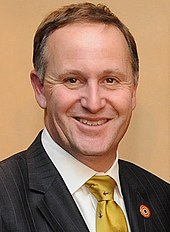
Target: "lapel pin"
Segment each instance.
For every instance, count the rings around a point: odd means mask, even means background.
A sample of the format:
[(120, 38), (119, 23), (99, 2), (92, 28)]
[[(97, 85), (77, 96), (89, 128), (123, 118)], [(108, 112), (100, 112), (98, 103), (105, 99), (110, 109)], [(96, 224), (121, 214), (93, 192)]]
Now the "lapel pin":
[(151, 212), (149, 208), (145, 205), (141, 205), (140, 207), (140, 211), (141, 215), (145, 218), (149, 218), (151, 216)]

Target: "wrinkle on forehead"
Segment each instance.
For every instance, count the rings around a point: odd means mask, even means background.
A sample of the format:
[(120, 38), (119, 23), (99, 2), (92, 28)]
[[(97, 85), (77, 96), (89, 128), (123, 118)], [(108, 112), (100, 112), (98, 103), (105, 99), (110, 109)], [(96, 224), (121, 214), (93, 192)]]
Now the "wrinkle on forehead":
[(48, 42), (48, 65), (47, 69), (51, 70), (51, 66), (52, 67), (57, 69), (52, 72), (58, 72), (61, 67), (66, 70), (70, 70), (74, 69), (78, 71), (85, 72), (85, 71), (90, 73), (95, 72), (98, 68), (98, 72), (103, 72), (103, 70), (119, 70), (120, 73), (124, 73), (125, 76), (127, 72), (132, 73), (131, 58), (128, 46), (123, 34), (118, 28), (111, 25), (99, 24), (92, 24), (88, 23), (83, 25), (76, 23), (64, 27), (57, 30), (49, 37)]
[[(54, 47), (59, 49), (58, 43), (59, 44), (65, 48), (68, 48), (74, 46), (72, 45), (77, 45), (74, 47), (75, 51), (79, 51), (79, 47), (84, 48), (84, 50), (88, 49), (89, 45), (91, 44), (96, 48), (100, 48), (107, 49), (109, 40), (108, 42), (107, 33), (110, 38), (110, 43), (112, 43), (116, 45), (119, 43), (123, 44), (125, 51), (126, 52), (130, 54), (129, 48), (125, 38), (122, 32), (116, 27), (112, 25), (107, 25), (99, 23), (73, 23), (75, 24), (68, 25), (53, 32), (49, 37), (47, 41), (47, 47), (50, 49), (54, 48)], [(70, 42), (66, 45), (66, 40)], [(119, 37), (119, 40), (116, 39)]]

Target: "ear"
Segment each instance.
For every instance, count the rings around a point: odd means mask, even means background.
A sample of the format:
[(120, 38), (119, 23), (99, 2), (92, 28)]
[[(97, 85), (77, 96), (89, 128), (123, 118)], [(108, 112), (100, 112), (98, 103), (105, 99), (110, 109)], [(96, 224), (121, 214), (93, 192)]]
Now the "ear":
[(40, 107), (44, 109), (46, 108), (46, 99), (44, 93), (44, 87), (40, 80), (39, 76), (38, 75), (34, 69), (30, 74), (31, 82), (32, 86), (34, 91), (35, 97)]

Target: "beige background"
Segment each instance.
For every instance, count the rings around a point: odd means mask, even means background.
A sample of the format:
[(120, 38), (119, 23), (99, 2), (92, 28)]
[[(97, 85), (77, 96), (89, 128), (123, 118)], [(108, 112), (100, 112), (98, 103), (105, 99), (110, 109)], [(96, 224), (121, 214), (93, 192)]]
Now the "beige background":
[[(164, 179), (170, 182), (170, 81), (170, 32), (169, 28), (170, 16), (170, 0), (103, 0), (102, 2), (108, 5), (123, 21), (130, 29), (136, 39), (138, 47), (140, 59), (140, 83), (137, 98), (138, 102), (129, 131), (121, 144), (120, 149), (121, 157), (134, 162), (158, 175)], [(43, 113), (35, 102), (29, 79), (29, 73), (32, 67), (31, 59), (32, 53), (32, 41), (34, 33), (39, 23), (45, 15), (57, 7), (63, 5), (73, 2), (74, 1), (48, 0), (0, 0), (0, 100), (0, 160), (27, 147), (31, 142), (39, 131), (43, 126)], [(99, 1), (92, 0), (97, 4)], [(80, 3), (85, 1), (76, 1)]]

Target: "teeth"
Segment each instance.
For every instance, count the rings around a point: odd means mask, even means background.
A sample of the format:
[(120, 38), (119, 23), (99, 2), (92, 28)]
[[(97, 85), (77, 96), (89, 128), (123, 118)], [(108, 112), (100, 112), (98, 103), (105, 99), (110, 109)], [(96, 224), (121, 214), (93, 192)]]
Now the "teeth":
[(101, 125), (107, 122), (107, 119), (104, 119), (96, 121), (92, 121), (80, 118), (78, 119), (81, 123), (91, 126), (96, 126)]

